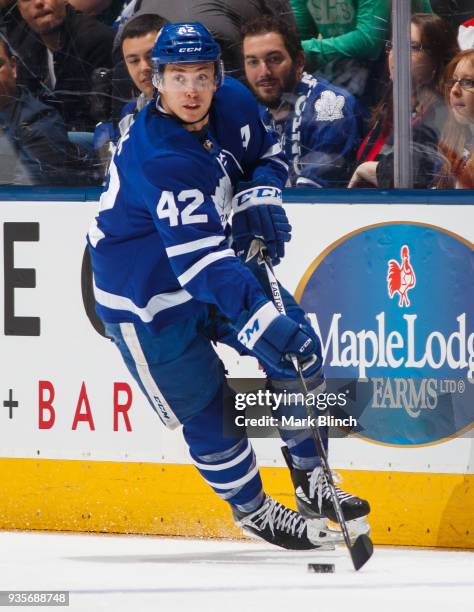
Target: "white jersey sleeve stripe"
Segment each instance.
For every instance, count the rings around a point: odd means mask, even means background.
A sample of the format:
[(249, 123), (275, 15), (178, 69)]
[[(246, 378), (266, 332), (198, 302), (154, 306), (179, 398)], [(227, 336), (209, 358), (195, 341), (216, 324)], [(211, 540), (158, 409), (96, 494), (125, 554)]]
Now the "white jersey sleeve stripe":
[(299, 185), (307, 185), (313, 187), (322, 188), (322, 185), (313, 180), (309, 179), (310, 178), (302, 177), (301, 176), (297, 178), (296, 184)]
[(177, 291), (158, 294), (151, 298), (145, 307), (139, 307), (129, 298), (104, 291), (96, 286), (94, 282), (94, 295), (97, 302), (103, 306), (115, 310), (123, 310), (131, 312), (138, 316), (144, 323), (148, 323), (153, 320), (154, 316), (158, 313), (164, 310), (184, 303), (192, 299), (191, 295), (183, 289)]
[(276, 157), (273, 159), (272, 160), (273, 162), (278, 163), (281, 165), (288, 171), (289, 167), (289, 165), (281, 159)]
[(280, 143), (275, 143), (262, 155), (262, 159), (274, 157), (276, 155), (282, 152), (282, 149)]
[[(107, 190), (102, 193), (99, 200), (100, 212), (112, 209), (114, 206), (120, 187), (120, 180), (114, 158), (113, 158), (110, 164), (109, 171), (109, 184)], [(93, 248), (96, 248), (99, 241), (103, 239), (106, 235), (97, 227), (98, 218), (97, 216), (92, 223), (89, 232), (89, 239)]]
[[(222, 149), (222, 151), (223, 151), (231, 156), (237, 166), (242, 174), (244, 174), (244, 171), (242, 167), (235, 156), (232, 153), (232, 152), (226, 149)], [(218, 157), (217, 159), (222, 167), (222, 163), (220, 161)], [(227, 173), (224, 167), (224, 171)]]
[(244, 451), (237, 456), (233, 459), (229, 461), (217, 464), (210, 464), (200, 463), (193, 460), (194, 465), (200, 470), (207, 471), (221, 471), (233, 467), (241, 462), (245, 459), (251, 454), (252, 450), (251, 444), (247, 440), (247, 445)]
[(128, 348), (133, 359), (140, 379), (152, 405), (162, 421), (168, 428), (173, 429), (177, 428), (181, 424), (158, 387), (151, 373), (140, 343), (133, 323), (121, 323), (120, 328), (123, 338)]
[(169, 247), (166, 250), (168, 257), (173, 257), (192, 252), (205, 248), (211, 247), (219, 245), (227, 239), (222, 236), (217, 235), (192, 241)]
[(187, 283), (206, 267), (218, 260), (229, 257), (235, 258), (235, 254), (232, 248), (220, 251), (214, 252), (208, 254), (199, 260), (184, 272), (177, 279), (181, 286), (185, 285)]

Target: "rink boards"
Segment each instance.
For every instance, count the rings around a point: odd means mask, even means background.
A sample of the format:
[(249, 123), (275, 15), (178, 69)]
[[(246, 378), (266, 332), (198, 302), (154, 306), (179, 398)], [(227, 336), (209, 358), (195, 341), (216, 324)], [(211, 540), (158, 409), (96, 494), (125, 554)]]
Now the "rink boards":
[[(114, 346), (95, 331), (85, 313), (81, 292), (81, 266), (87, 229), (98, 208), (97, 202), (19, 201), (1, 203), (3, 265), (0, 269), (0, 298), (5, 307), (1, 336), (0, 419), (1, 443), (0, 528), (41, 529), (237, 537), (226, 506), (206, 487), (190, 462), (179, 431), (165, 431), (124, 367)], [(472, 244), (474, 240), (474, 206), (448, 203), (426, 206), (414, 197), (397, 204), (288, 202), (287, 211), (293, 227), (293, 239), (284, 262), (277, 269), (279, 279), (311, 312), (328, 354), (326, 366), (336, 376), (368, 375), (384, 381), (400, 371), (400, 377), (425, 377), (438, 385), (438, 393), (453, 383), (470, 391), (473, 357)], [(474, 513), (474, 445), (472, 439), (472, 406), (466, 404), (466, 393), (456, 396), (462, 403), (447, 415), (444, 406), (432, 405), (434, 396), (416, 389), (414, 403), (385, 381), (379, 390), (377, 416), (360, 436), (330, 440), (331, 463), (344, 477), (343, 487), (371, 500), (371, 522), (375, 543), (474, 548), (472, 521)], [(268, 493), (291, 505), (292, 487), (275, 439), (256, 439), (254, 443)], [(400, 295), (388, 295), (386, 266), (393, 260), (402, 263), (400, 248), (408, 245), (417, 284), (406, 293), (411, 307), (399, 306)], [(231, 378), (259, 376), (255, 362), (222, 349)], [(391, 396), (400, 406), (383, 404)]]

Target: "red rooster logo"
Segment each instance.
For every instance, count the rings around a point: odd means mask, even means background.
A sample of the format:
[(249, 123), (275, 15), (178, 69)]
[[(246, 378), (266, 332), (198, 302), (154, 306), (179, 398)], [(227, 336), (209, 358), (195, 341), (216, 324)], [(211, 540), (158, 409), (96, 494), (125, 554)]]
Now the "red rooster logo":
[(401, 249), (401, 265), (395, 260), (390, 260), (388, 264), (387, 282), (389, 298), (392, 298), (395, 293), (399, 293), (399, 307), (410, 306), (410, 301), (408, 297), (408, 291), (412, 289), (416, 283), (415, 273), (410, 261), (410, 255), (408, 245), (403, 245)]

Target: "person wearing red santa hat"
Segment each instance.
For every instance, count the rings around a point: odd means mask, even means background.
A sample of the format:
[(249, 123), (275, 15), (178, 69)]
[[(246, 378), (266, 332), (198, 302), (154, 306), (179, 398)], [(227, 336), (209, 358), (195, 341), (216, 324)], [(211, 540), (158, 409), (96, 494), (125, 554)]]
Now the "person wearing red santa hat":
[(461, 50), (465, 50), (469, 49), (474, 48), (474, 17), (459, 26), (458, 35), (458, 43)]

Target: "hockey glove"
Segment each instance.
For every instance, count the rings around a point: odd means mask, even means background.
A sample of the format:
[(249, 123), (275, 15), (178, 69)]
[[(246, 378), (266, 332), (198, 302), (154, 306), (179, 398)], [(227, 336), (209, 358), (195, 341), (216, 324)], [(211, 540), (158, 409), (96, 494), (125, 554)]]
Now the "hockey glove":
[(291, 356), (296, 356), (304, 370), (316, 371), (321, 367), (322, 361), (320, 340), (310, 325), (304, 326), (297, 323), (288, 316), (279, 314), (273, 303), (267, 302), (255, 312), (238, 333), (238, 340), (249, 350), (265, 365), (271, 367), (271, 376), (295, 377), (297, 374), (291, 361)]
[(233, 246), (237, 256), (245, 258), (252, 240), (258, 238), (263, 240), (273, 265), (278, 264), (285, 251), (285, 243), (291, 239), (291, 228), (286, 213), (281, 204), (281, 190), (274, 187), (256, 187), (241, 192), (234, 197), (232, 205), (234, 213), (232, 223)]

